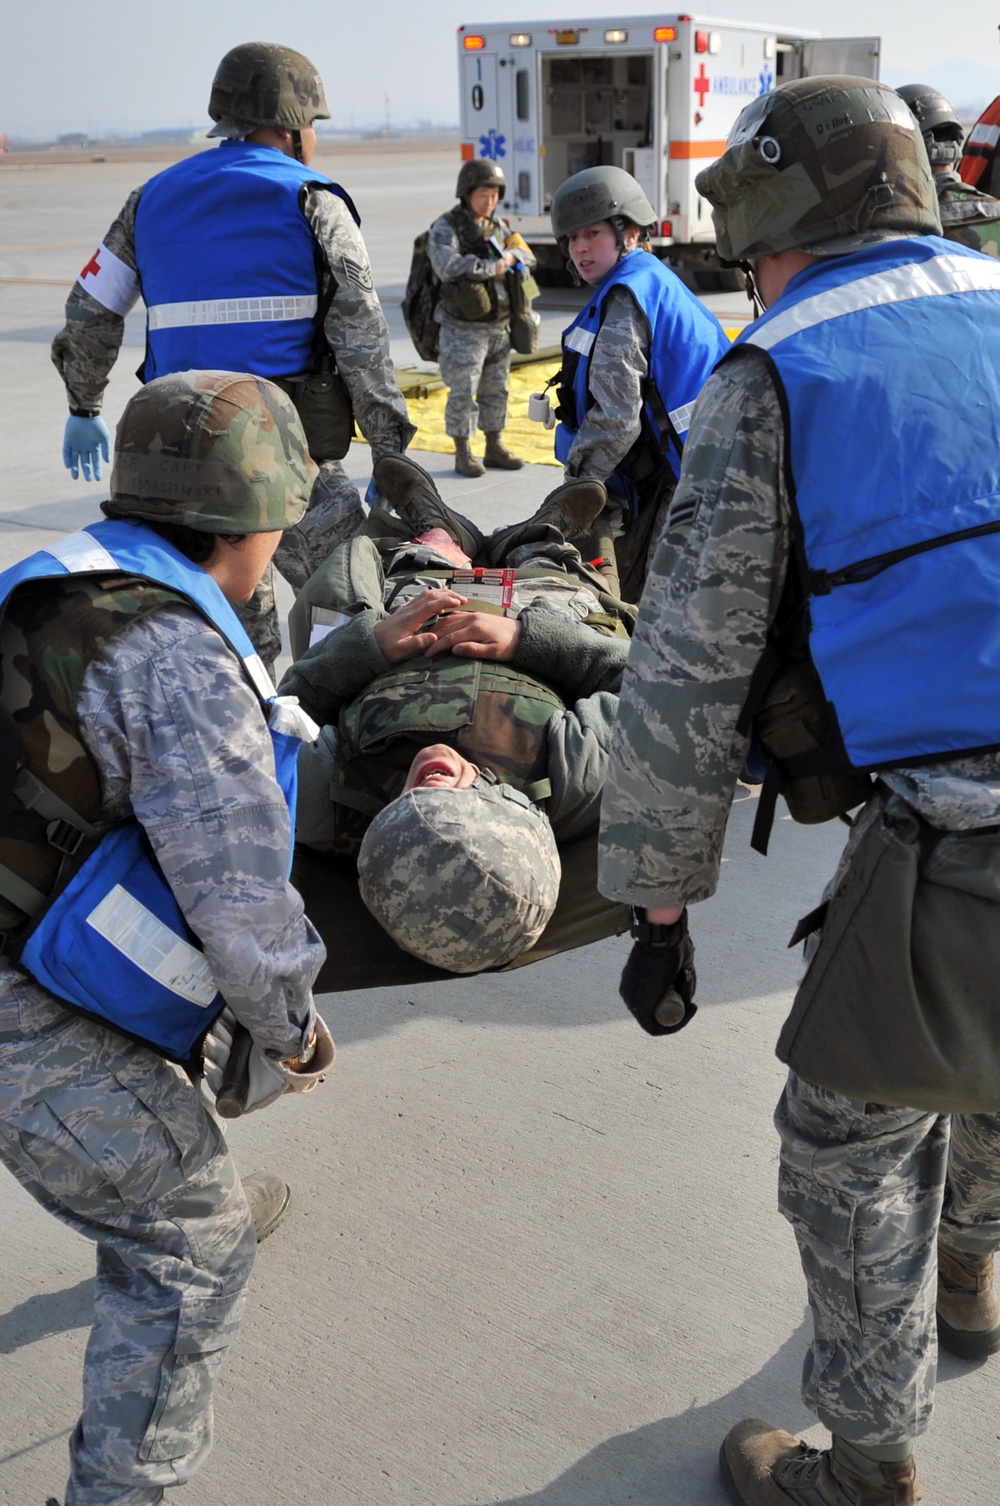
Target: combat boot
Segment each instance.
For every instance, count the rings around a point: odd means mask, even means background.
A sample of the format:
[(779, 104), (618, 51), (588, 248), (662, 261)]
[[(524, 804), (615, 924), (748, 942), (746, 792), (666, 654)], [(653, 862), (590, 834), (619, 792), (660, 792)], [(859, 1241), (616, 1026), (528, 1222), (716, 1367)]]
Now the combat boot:
[(250, 1207), (258, 1243), (262, 1242), (277, 1226), (287, 1212), (291, 1197), (290, 1187), (274, 1172), (253, 1172), (242, 1179), (243, 1189)]
[(557, 529), (567, 541), (589, 529), (606, 504), (607, 494), (604, 485), (598, 481), (572, 480), (561, 485), (549, 494), (535, 513), (527, 521), (529, 526), (533, 524), (544, 524)]
[(981, 1359), (1000, 1351), (1000, 1307), (994, 1287), (994, 1256), (978, 1257), (949, 1251), (938, 1243), (937, 1327), (939, 1343), (948, 1350), (966, 1360)]
[(504, 446), (501, 432), (495, 431), (485, 433), (485, 442), (484, 464), (486, 468), (508, 470), (516, 470), (522, 468), (524, 463)]
[(392, 505), (415, 538), (435, 528), (441, 529), (454, 540), (470, 559), (474, 559), (485, 544), (484, 536), (471, 521), (450, 509), (442, 500), (430, 476), (416, 462), (401, 454), (386, 454), (373, 465), (373, 476), (382, 494)]
[(733, 1506), (912, 1506), (921, 1499), (912, 1455), (900, 1462), (878, 1463), (861, 1459), (857, 1452), (835, 1437), (831, 1448), (820, 1452), (763, 1419), (750, 1418), (739, 1423), (727, 1434), (720, 1452), (720, 1472)]
[(466, 437), (454, 437), (456, 455), (455, 464), (455, 471), (460, 475), (471, 478), (481, 477), (484, 473), (484, 465), (472, 454), (470, 440)]

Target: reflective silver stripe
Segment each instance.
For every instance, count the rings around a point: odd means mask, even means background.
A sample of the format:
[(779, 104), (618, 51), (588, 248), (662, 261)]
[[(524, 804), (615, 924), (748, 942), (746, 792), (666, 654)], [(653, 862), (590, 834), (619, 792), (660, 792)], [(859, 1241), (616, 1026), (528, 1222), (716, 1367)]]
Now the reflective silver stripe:
[(565, 343), (567, 348), (583, 355), (589, 355), (596, 337), (593, 333), (578, 328), (573, 330), (566, 336)]
[(275, 685), (258, 655), (254, 653), (243, 658), (242, 662), (258, 694), (263, 701), (270, 702), (275, 697)]
[(668, 416), (679, 436), (683, 436), (689, 428), (695, 402), (691, 402), (670, 412)]
[(87, 923), (132, 963), (153, 980), (197, 1006), (207, 1009), (216, 997), (217, 989), (204, 955), (168, 927), (121, 886), (117, 884), (87, 917)]
[(91, 535), (82, 530), (69, 535), (46, 547), (45, 552), (57, 559), (71, 573), (118, 572), (119, 568), (111, 554)]
[(971, 130), (966, 145), (987, 145), (994, 148), (1000, 140), (1000, 125), (978, 124)]
[(284, 321), (312, 319), (317, 312), (318, 300), (316, 295), (296, 297), (290, 296), (240, 298), (170, 303), (153, 306), (148, 309), (148, 325), (150, 329), (160, 329), (206, 325)]
[(914, 263), (880, 272), (806, 299), (783, 312), (757, 330), (752, 328), (742, 342), (767, 350), (799, 332), (852, 312), (921, 298), (985, 290), (1000, 290), (1000, 264), (993, 258), (941, 254), (924, 263)]

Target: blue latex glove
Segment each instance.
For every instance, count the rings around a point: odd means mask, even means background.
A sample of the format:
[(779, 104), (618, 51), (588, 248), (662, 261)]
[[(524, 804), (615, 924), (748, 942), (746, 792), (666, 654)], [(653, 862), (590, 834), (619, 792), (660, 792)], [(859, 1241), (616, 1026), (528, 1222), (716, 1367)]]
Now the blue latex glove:
[(71, 415), (67, 419), (63, 443), (63, 463), (76, 480), (82, 467), (84, 480), (100, 481), (101, 477), (101, 454), (105, 462), (109, 461), (110, 432), (101, 416), (91, 418)]

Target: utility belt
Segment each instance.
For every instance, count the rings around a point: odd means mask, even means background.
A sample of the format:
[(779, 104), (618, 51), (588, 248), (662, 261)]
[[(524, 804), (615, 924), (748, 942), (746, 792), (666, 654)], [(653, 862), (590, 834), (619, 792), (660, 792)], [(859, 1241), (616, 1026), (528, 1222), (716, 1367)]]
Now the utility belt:
[(355, 432), (353, 406), (349, 390), (340, 374), (331, 365), (330, 369), (321, 369), (287, 377), (277, 377), (270, 379), (291, 398), (302, 422), (311, 458), (318, 463), (328, 460), (339, 460), (347, 454)]

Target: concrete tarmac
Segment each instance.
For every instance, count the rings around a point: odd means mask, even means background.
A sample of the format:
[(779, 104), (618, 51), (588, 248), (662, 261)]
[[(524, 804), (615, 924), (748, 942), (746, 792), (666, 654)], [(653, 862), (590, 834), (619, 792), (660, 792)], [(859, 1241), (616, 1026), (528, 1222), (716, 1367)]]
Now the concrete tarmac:
[[(215, 1453), (183, 1495), (186, 1506), (268, 1506), (287, 1499), (355, 1506), (724, 1506), (715, 1455), (726, 1429), (752, 1413), (826, 1443), (797, 1396), (809, 1319), (793, 1235), (775, 1208), (777, 1141), (769, 1118), (784, 1077), (772, 1047), (791, 1000), (800, 961), (785, 945), (797, 918), (817, 902), (844, 835), (837, 824), (807, 830), (780, 818), (767, 861), (748, 848), (755, 800), (744, 790), (733, 808), (719, 895), (693, 912), (701, 1010), (684, 1034), (654, 1041), (638, 1029), (616, 995), (628, 941), (611, 940), (503, 977), (487, 975), (440, 985), (325, 995), (319, 1002), (340, 1049), (325, 1087), (233, 1124), (229, 1134), (240, 1168), (273, 1167), (294, 1186), (292, 1214), (260, 1250), (245, 1325), (217, 1388)], [(47, 353), (69, 287), (131, 188), (161, 167), (140, 162), (22, 165), (0, 158), (0, 410), (5, 478), (0, 510), (0, 567), (95, 518), (106, 488), (72, 481), (59, 459), (66, 402)], [(62, 1492), (92, 1298), (93, 1251), (0, 1173), (0, 1220), (6, 1231), (0, 1275), (0, 1506), (36, 1506)], [(413, 361), (397, 309), (413, 236), (451, 202), (458, 155), (453, 145), (405, 154), (343, 148), (317, 165), (342, 180), (357, 200), (400, 363)], [(976, 1367), (942, 1356), (935, 1424), (917, 1454), (926, 1506), (992, 1506), (996, 1502), (998, 1359)], [(528, 514), (559, 477), (546, 466), (470, 481), (455, 477), (448, 456), (419, 453), (449, 499), (486, 528)], [(105, 405), (111, 430), (131, 392), (142, 351), (142, 315), (133, 315)], [(572, 298), (548, 295), (542, 341), (558, 335)], [(347, 464), (363, 487), (370, 471), (367, 447), (355, 444)], [(722, 313), (743, 312), (743, 299), (709, 299)]]

